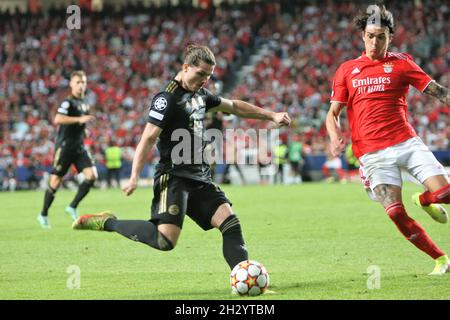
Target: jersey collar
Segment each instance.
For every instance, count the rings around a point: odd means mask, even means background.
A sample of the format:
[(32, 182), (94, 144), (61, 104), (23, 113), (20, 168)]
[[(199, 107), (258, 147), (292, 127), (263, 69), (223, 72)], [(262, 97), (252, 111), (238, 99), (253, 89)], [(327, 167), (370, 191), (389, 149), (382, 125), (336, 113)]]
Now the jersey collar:
[(83, 100), (85, 99), (81, 98), (75, 96), (71, 93), (68, 97), (69, 99), (82, 101)]
[(178, 88), (179, 88), (185, 92), (186, 93), (190, 93), (195, 94), (196, 92), (191, 91), (183, 87), (181, 82), (180, 81), (175, 79), (174, 77), (172, 80), (172, 81), (176, 82), (178, 84)]
[(185, 93), (189, 93), (193, 95), (192, 96), (198, 93), (199, 93), (199, 91), (203, 88), (202, 86), (199, 90), (195, 91), (191, 91), (183, 87), (180, 81), (175, 79), (174, 77), (172, 80), (172, 81), (176, 82), (178, 84), (178, 88), (179, 88), (185, 92)]
[(386, 55), (384, 58), (383, 58), (379, 60), (374, 60), (376, 61), (369, 59), (371, 58), (368, 58), (365, 51), (363, 51), (360, 57), (361, 59), (361, 60), (373, 63), (376, 63), (383, 62), (387, 59), (389, 59), (389, 53), (387, 50)]

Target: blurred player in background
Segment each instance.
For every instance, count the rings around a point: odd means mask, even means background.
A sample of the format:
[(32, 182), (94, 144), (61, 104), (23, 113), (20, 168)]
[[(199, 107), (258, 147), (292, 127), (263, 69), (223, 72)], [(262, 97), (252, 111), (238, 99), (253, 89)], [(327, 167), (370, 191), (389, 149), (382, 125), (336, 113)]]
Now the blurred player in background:
[(302, 170), (305, 161), (304, 158), (303, 142), (302, 142), (299, 134), (295, 134), (292, 139), (289, 143), (288, 148), (288, 158), (290, 166), (292, 179), (294, 184), (302, 183)]
[(332, 175), (332, 171), (334, 171), (338, 177), (338, 179), (341, 183), (345, 183), (346, 181), (344, 170), (342, 168), (342, 161), (340, 157), (341, 156), (336, 156), (331, 154), (330, 150), (326, 150), (327, 159), (326, 160), (322, 167), (322, 171), (327, 182), (334, 182), (336, 178)]
[(435, 268), (429, 275), (442, 275), (448, 270), (450, 261), (445, 253), (441, 251), (418, 223), (407, 215), (402, 200), (402, 187), (401, 168), (405, 169), (428, 189), (422, 194), (418, 193), (413, 196), (414, 203), (425, 211), (434, 219), (442, 223), (447, 222), (448, 218), (446, 211), (439, 203), (450, 203), (449, 181), (447, 172), (421, 140), (408, 122), (407, 108), (405, 98), (410, 84), (420, 91), (435, 97), (445, 104), (449, 104), (449, 90), (433, 80), (413, 61), (412, 57), (405, 53), (396, 53), (386, 51), (394, 35), (394, 21), (391, 13), (383, 6), (369, 6), (371, 13), (361, 13), (354, 21), (360, 32), (366, 49), (359, 58), (345, 62), (337, 70), (334, 78), (330, 109), (328, 113), (326, 123), (331, 142), (330, 148), (333, 155), (337, 156), (345, 149), (345, 144), (339, 123), (339, 118), (342, 108), (346, 105), (352, 136), (353, 150), (360, 163), (362, 172), (376, 200), (382, 204), (387, 214), (407, 240), (435, 260)]
[(348, 170), (351, 171), (358, 170), (360, 166), (357, 158), (355, 157), (352, 146), (352, 143), (350, 143), (346, 146), (344, 156), (348, 164)]
[(108, 147), (105, 150), (105, 165), (107, 169), (107, 184), (108, 188), (112, 188), (112, 181), (113, 177), (116, 182), (117, 187), (120, 188), (120, 171), (122, 167), (122, 150), (117, 144), (114, 138), (110, 138)]
[[(239, 219), (232, 211), (230, 202), (220, 188), (212, 182), (210, 166), (202, 156), (208, 143), (204, 140), (204, 125), (205, 113), (222, 111), (242, 117), (272, 121), (278, 125), (289, 125), (291, 120), (286, 112), (277, 113), (263, 109), (240, 100), (229, 100), (216, 95), (203, 88), (213, 73), (216, 63), (214, 55), (208, 47), (192, 45), (187, 48), (181, 71), (153, 98), (147, 117), (147, 123), (138, 146), (133, 160), (131, 177), (123, 190), (128, 197), (137, 188), (139, 175), (144, 165), (146, 158), (158, 139), (158, 149), (161, 155), (154, 182), (154, 196), (151, 208), (151, 220), (118, 220), (115, 216), (107, 212), (80, 216), (73, 224), (73, 229), (84, 229), (114, 231), (132, 240), (141, 242), (159, 250), (168, 251), (175, 247), (179, 238), (185, 215), (189, 216), (205, 231), (216, 227), (221, 231), (223, 239), (223, 254), (230, 268), (242, 261), (248, 259)], [(172, 154), (179, 142), (171, 140), (174, 132), (186, 133), (193, 147), (200, 140), (199, 149), (192, 147), (192, 152), (187, 160), (180, 163)], [(199, 163), (196, 158), (202, 159)]]
[(88, 193), (97, 178), (97, 171), (91, 156), (84, 146), (85, 131), (87, 123), (94, 121), (94, 116), (88, 114), (89, 110), (89, 106), (85, 100), (85, 93), (87, 85), (87, 78), (84, 71), (73, 71), (70, 76), (70, 81), (71, 95), (66, 98), (60, 106), (53, 122), (59, 125), (59, 129), (55, 146), (55, 152), (53, 162), (53, 168), (50, 176), (48, 188), (45, 193), (43, 208), (37, 219), (42, 228), (51, 228), (48, 217), (48, 211), (55, 197), (56, 192), (60, 186), (64, 177), (72, 164), (74, 164), (78, 172), (83, 172), (85, 179), (79, 186), (74, 199), (65, 209), (66, 212), (74, 221), (77, 217), (77, 207), (80, 202)]

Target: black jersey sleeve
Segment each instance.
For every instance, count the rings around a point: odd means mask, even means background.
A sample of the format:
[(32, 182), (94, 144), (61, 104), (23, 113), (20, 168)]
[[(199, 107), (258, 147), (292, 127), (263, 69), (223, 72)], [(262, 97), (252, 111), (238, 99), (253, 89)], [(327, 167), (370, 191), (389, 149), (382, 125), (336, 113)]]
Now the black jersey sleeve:
[(66, 99), (62, 102), (57, 111), (57, 113), (65, 115), (69, 115), (69, 113), (71, 105), (70, 101)]
[(170, 119), (174, 106), (175, 100), (172, 95), (164, 92), (158, 94), (153, 98), (150, 106), (148, 110), (147, 122), (151, 123), (163, 129), (166, 127)]
[(215, 95), (210, 92), (209, 90), (205, 89), (206, 100), (205, 105), (206, 103), (206, 111), (217, 106), (221, 103), (221, 99), (220, 96)]

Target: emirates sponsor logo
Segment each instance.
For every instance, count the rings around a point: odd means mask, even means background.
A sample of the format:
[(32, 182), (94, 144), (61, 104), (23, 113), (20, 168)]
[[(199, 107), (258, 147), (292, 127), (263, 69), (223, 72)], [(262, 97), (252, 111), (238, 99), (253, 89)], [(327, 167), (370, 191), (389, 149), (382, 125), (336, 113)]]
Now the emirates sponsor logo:
[(363, 79), (354, 79), (352, 80), (352, 84), (353, 88), (357, 88), (362, 86), (379, 85), (383, 85), (390, 84), (391, 82), (391, 78), (389, 77), (385, 77), (379, 76), (381, 77), (367, 77)]

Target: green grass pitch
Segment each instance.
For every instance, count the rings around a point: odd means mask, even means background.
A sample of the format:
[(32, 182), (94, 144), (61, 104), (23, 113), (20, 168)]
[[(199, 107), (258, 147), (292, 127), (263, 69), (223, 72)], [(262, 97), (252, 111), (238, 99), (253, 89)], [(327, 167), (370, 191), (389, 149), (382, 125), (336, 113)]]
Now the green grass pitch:
[[(241, 221), (250, 257), (264, 264), (269, 272), (272, 292), (252, 299), (256, 300), (273, 299), (291, 300), (296, 299), (450, 299), (450, 274), (440, 277), (427, 276), (435, 263), (403, 238), (378, 204), (369, 200), (360, 184), (334, 184), (314, 183), (291, 186), (227, 186), (223, 187)], [(204, 232), (187, 217), (177, 247), (171, 252), (161, 252), (113, 233), (72, 230), (70, 218), (63, 211), (74, 195), (72, 191), (59, 190), (50, 212), (52, 230), (42, 230), (35, 219), (42, 205), (43, 192), (30, 192), (0, 193), (0, 299), (225, 299), (238, 300), (243, 299), (230, 294), (229, 269), (222, 255), (222, 238), (217, 230)], [(122, 219), (148, 219), (152, 188), (140, 188), (130, 197), (123, 196), (120, 190), (92, 190), (80, 205), (81, 214), (111, 209)], [(438, 224), (410, 202), (410, 195), (421, 188), (407, 183), (403, 192), (408, 213), (421, 224), (444, 251), (450, 251), (450, 226)], [(79, 283), (72, 281), (79, 271)]]

